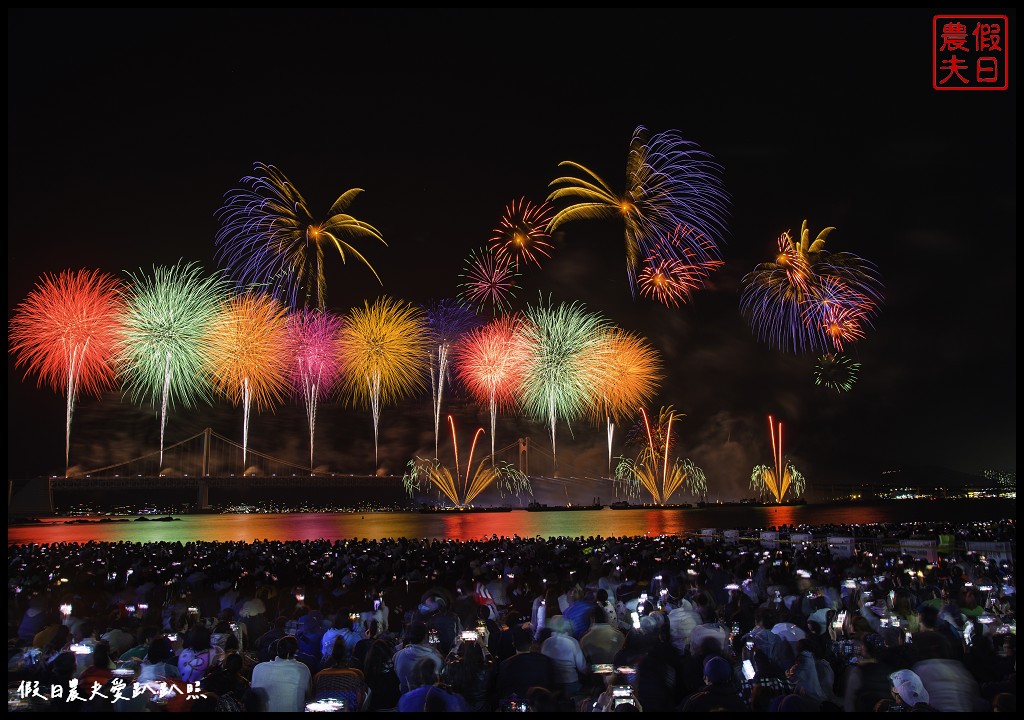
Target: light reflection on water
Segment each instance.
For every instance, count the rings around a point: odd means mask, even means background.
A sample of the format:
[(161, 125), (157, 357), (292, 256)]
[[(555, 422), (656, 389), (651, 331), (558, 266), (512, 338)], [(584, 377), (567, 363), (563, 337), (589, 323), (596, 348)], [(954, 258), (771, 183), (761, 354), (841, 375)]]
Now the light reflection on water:
[(751, 528), (804, 524), (861, 524), (881, 522), (966, 522), (1016, 518), (1016, 506), (1013, 500), (980, 500), (912, 501), (857, 506), (815, 505), (768, 508), (736, 506), (674, 510), (605, 510), (562, 512), (525, 512), (449, 514), (393, 513), (310, 513), (231, 515), (183, 515), (174, 521), (137, 521), (64, 525), (65, 518), (46, 518), (43, 523), (8, 527), (8, 544), (99, 541), (166, 542), (333, 539), (408, 537), (466, 540), (492, 536), (621, 536), (676, 534), (710, 528)]

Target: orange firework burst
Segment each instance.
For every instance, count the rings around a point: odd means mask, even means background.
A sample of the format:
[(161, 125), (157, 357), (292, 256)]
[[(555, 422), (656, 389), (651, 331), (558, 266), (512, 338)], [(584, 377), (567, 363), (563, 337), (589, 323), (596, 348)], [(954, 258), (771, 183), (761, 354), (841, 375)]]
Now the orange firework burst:
[(602, 349), (590, 356), (596, 360), (586, 373), (596, 379), (591, 415), (596, 422), (605, 421), (608, 436), (609, 472), (611, 468), (612, 444), (615, 420), (625, 414), (631, 414), (634, 408), (650, 401), (656, 393), (661, 376), (661, 362), (657, 353), (646, 339), (614, 327), (606, 333), (601, 341)]
[(822, 279), (811, 295), (813, 302), (806, 303), (803, 315), (804, 322), (813, 328), (818, 328), (840, 353), (844, 350), (844, 342), (856, 342), (865, 336), (864, 325), (870, 325), (870, 315), (874, 308), (874, 303), (864, 294), (851, 290), (847, 284), (835, 277), (827, 276)]
[(244, 412), (243, 443), (243, 463), (246, 456), (250, 408), (254, 403), (257, 410), (269, 409), (284, 398), (288, 389), (290, 345), (285, 305), (268, 295), (248, 293), (228, 300), (217, 318), (212, 322), (205, 341), (207, 371), (215, 388), (234, 404), (242, 404)]
[(489, 245), (497, 257), (506, 258), (518, 266), (518, 261), (531, 262), (540, 267), (539, 257), (550, 258), (553, 247), (549, 242), (550, 236), (546, 229), (554, 209), (547, 202), (537, 205), (521, 198), (517, 201), (513, 200), (506, 208), (498, 227), (494, 229)]

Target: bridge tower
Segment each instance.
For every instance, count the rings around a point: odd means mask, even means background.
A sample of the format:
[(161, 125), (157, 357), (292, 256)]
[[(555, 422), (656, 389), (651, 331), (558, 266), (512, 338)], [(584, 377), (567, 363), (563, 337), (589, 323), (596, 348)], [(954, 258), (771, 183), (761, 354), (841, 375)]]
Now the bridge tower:
[(200, 477), (197, 484), (197, 496), (196, 503), (197, 509), (204, 510), (209, 509), (209, 466), (210, 452), (212, 440), (212, 429), (208, 427), (203, 430), (203, 443), (202, 466)]

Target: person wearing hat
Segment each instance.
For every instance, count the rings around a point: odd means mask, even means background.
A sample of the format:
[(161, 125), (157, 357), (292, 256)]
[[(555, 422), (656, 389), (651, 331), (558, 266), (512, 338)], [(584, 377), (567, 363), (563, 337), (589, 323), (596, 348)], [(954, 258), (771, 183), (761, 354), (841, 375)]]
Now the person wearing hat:
[(746, 712), (750, 710), (739, 696), (732, 664), (727, 659), (714, 654), (704, 661), (704, 677), (705, 687), (690, 695), (677, 709), (683, 712), (710, 712), (714, 711), (737, 712)]
[(889, 675), (892, 700), (883, 699), (876, 704), (875, 712), (938, 712), (935, 708), (929, 705), (929, 695), (918, 675), (911, 670), (900, 670)]

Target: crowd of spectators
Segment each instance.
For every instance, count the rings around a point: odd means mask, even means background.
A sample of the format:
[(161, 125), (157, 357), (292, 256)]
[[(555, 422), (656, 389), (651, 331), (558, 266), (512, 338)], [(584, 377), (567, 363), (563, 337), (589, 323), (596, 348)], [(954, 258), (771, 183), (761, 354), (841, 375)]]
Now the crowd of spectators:
[[(988, 558), (962, 545), (931, 558), (901, 552), (898, 542), (841, 554), (821, 540), (830, 529), (803, 528), (796, 543), (783, 528), (776, 541), (762, 544), (757, 532), (743, 532), (733, 541), (701, 536), (490, 538), (472, 541), (397, 539), (226, 542), (11, 545), (8, 551), (9, 710), (90, 711), (301, 711), (307, 708), (358, 711), (730, 711), (787, 712), (1013, 711), (1015, 707), (1015, 523), (1006, 521), (978, 528), (921, 528), (1005, 543), (1011, 552)], [(891, 537), (906, 537), (905, 527), (892, 526)]]

